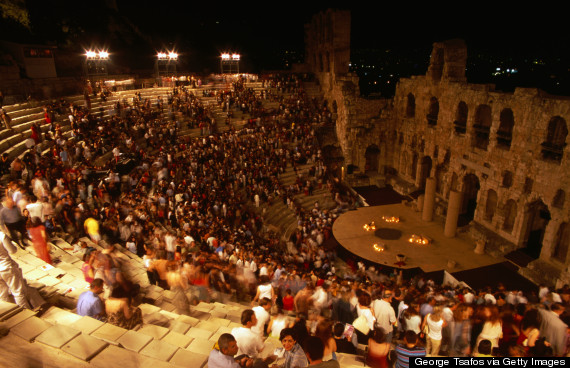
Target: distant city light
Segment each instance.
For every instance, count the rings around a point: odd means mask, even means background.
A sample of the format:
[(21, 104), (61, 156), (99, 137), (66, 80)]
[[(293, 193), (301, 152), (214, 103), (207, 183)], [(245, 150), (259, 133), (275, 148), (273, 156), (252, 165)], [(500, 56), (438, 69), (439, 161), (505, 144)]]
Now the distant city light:
[(240, 58), (240, 54), (235, 54), (235, 53), (231, 55), (232, 60), (238, 60), (239, 62)]
[(107, 59), (109, 57), (109, 53), (105, 51), (100, 51), (99, 54), (99, 58), (103, 59)]
[(230, 54), (225, 53), (221, 54), (222, 61), (223, 60), (229, 60), (230, 58)]
[(165, 59), (167, 58), (167, 54), (162, 52), (159, 52), (157, 55), (158, 59)]
[(95, 58), (97, 54), (96, 52), (92, 51), (86, 51), (86, 54), (85, 54), (87, 58)]
[(177, 60), (178, 58), (178, 54), (174, 52), (169, 52), (169, 59), (173, 60)]

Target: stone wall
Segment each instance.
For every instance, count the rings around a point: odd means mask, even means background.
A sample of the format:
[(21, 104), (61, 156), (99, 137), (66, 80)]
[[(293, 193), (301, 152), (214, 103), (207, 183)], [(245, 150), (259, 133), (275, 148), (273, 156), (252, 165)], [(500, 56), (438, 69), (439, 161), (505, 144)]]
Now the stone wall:
[[(462, 39), (434, 43), (429, 70), (425, 76), (415, 76), (399, 80), (394, 98), (370, 101), (360, 98), (357, 77), (337, 67), (345, 62), (345, 53), (325, 53), (335, 48), (337, 30), (330, 30), (331, 26), (340, 25), (343, 32), (351, 20), (339, 21), (350, 14), (329, 12), (319, 14), (307, 28), (309, 47), (317, 47), (308, 53), (307, 64), (318, 78), (325, 98), (331, 103), (336, 102), (338, 119), (335, 128), (339, 145), (345, 158), (345, 165), (353, 164), (364, 171), (372, 164), (378, 173), (398, 173), (392, 180), (407, 191), (424, 190), (427, 178), (434, 177), (436, 184), (436, 215), (445, 216), (451, 190), (461, 192), (460, 218), (471, 225), (471, 236), (486, 243), (497, 256), (519, 248), (538, 259), (528, 266), (534, 271), (526, 275), (550, 284), (570, 283), (568, 252), (570, 248), (570, 200), (565, 199), (570, 189), (570, 149), (567, 136), (570, 117), (570, 98), (546, 95), (538, 89), (518, 88), (512, 93), (496, 91), (494, 85), (468, 84), (465, 77), (467, 49)], [(331, 66), (328, 70), (319, 63), (324, 54)]]

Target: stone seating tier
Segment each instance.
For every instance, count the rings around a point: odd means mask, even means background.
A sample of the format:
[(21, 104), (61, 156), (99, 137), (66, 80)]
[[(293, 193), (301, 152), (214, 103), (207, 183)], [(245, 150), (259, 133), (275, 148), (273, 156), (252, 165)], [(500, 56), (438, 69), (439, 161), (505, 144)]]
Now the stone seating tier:
[[(46, 300), (54, 301), (55, 305), (38, 318), (33, 311), (23, 309), (12, 303), (0, 302), (0, 320), (10, 331), (9, 338), (17, 344), (37, 345), (63, 354), (69, 359), (76, 359), (74, 366), (79, 366), (79, 362), (84, 362), (85, 366), (108, 367), (120, 362), (124, 367), (166, 367), (185, 366), (200, 367), (207, 366), (207, 356), (221, 334), (239, 326), (241, 313), (250, 306), (232, 302), (222, 303), (201, 303), (191, 308), (190, 316), (174, 313), (175, 307), (171, 303), (172, 293), (149, 283), (140, 258), (119, 246), (115, 256), (119, 259), (128, 278), (141, 285), (141, 295), (153, 304), (144, 303), (139, 305), (143, 315), (143, 324), (130, 331), (86, 317), (79, 316), (73, 312), (78, 296), (89, 288), (80, 269), (82, 262), (82, 251), (76, 252), (65, 239), (54, 237), (50, 242), (52, 258), (60, 260), (54, 268), (37, 258), (29, 248), (17, 252), (13, 257), (20, 267), (30, 286), (37, 288)], [(342, 367), (363, 366), (356, 356), (339, 355)], [(268, 337), (264, 354), (268, 355), (282, 345), (275, 339)], [(112, 108), (117, 99), (110, 98), (106, 103), (93, 102), (92, 108), (96, 110), (101, 107), (105, 110)], [(23, 146), (24, 137), (20, 143), (17, 139), (6, 141), (14, 144), (10, 149), (10, 154), (15, 155)], [(17, 129), (29, 130), (30, 121), (22, 120)], [(183, 131), (190, 136), (198, 136), (197, 128)], [(216, 113), (216, 120), (226, 118), (220, 108)], [(165, 91), (153, 91), (156, 93), (143, 94), (143, 98), (155, 96)], [(91, 246), (101, 249), (87, 238), (81, 238)], [(37, 111), (20, 116), (33, 118)], [(287, 221), (295, 220), (288, 210)], [(135, 96), (133, 91), (127, 97)], [(76, 101), (83, 100), (81, 95)], [(285, 176), (287, 182), (292, 179)]]

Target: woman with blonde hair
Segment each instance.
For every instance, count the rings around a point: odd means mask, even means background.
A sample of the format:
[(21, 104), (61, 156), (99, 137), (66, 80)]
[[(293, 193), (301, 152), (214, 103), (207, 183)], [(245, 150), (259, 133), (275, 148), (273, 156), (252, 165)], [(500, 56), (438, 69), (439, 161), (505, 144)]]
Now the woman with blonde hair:
[(436, 306), (433, 308), (433, 312), (426, 315), (422, 324), (422, 330), (426, 335), (426, 355), (431, 356), (438, 356), (441, 345), (442, 337), (442, 329), (447, 325), (446, 321), (442, 317), (442, 310), (441, 306)]

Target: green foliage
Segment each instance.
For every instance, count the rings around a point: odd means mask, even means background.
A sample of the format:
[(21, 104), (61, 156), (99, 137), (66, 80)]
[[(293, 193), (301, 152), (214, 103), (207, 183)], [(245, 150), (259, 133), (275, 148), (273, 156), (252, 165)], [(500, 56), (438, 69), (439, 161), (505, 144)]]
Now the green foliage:
[(25, 4), (25, 0), (0, 0), (0, 13), (2, 14), (2, 18), (7, 19), (11, 19), (21, 25), (29, 29), (30, 27), (30, 23), (29, 14)]

